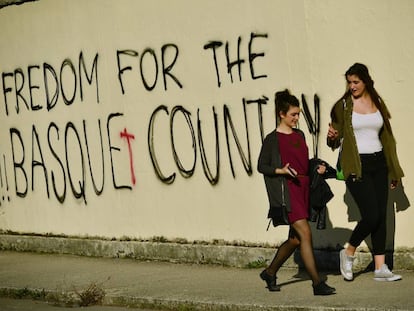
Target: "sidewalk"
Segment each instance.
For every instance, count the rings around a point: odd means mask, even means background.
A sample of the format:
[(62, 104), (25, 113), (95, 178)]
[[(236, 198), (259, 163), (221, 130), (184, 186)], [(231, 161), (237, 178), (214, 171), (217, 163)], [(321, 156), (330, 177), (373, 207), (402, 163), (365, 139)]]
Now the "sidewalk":
[(145, 308), (179, 310), (348, 310), (414, 310), (414, 271), (398, 271), (403, 277), (403, 281), (391, 282), (376, 282), (372, 280), (372, 273), (362, 273), (352, 282), (345, 282), (340, 274), (327, 273), (328, 284), (337, 288), (337, 294), (330, 296), (313, 296), (311, 282), (304, 271), (298, 274), (297, 269), (283, 269), (278, 275), (278, 281), (282, 286), (281, 292), (270, 292), (265, 288), (265, 284), (259, 277), (260, 269), (243, 269), (209, 265), (177, 264), (162, 262), (145, 262), (128, 259), (95, 258), (65, 255), (12, 252), (0, 252), (0, 296), (19, 296), (32, 297), (36, 296), (40, 299), (67, 302), (73, 292), (85, 293), (88, 287), (105, 289), (104, 305), (116, 305)]

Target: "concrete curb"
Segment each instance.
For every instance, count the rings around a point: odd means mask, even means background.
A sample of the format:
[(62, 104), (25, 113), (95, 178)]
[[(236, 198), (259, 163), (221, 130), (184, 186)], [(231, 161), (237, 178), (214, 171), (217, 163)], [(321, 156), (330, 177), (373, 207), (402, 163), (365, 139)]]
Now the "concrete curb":
[[(104, 306), (135, 308), (139, 309), (170, 310), (221, 311), (248, 311), (252, 310), (271, 311), (314, 311), (318, 310), (325, 311), (332, 311), (332, 307), (317, 306), (277, 305), (272, 306), (255, 304), (240, 304), (202, 301), (179, 300), (169, 299), (159, 299), (148, 297), (139, 297), (122, 295), (118, 296), (107, 294), (99, 305)], [(0, 297), (4, 297), (22, 299), (32, 299), (46, 302), (57, 306), (66, 307), (80, 307), (79, 300), (74, 292), (46, 291), (44, 289), (16, 288), (0, 288)], [(333, 310), (356, 311), (375, 311), (379, 309), (375, 308), (339, 308), (337, 307)]]
[[(191, 244), (132, 241), (113, 241), (96, 239), (34, 236), (26, 235), (14, 235), (0, 234), (0, 250), (60, 254), (65, 254), (94, 257), (119, 258), (128, 258), (142, 260), (153, 260), (186, 263), (213, 264), (242, 268), (263, 266), (273, 258), (275, 252), (274, 248), (219, 245), (211, 245)], [(329, 271), (337, 270), (339, 266), (338, 250), (315, 250), (315, 256), (320, 270)], [(398, 249), (393, 254), (389, 254), (393, 263), (394, 269), (403, 270), (414, 270), (414, 249)], [(355, 271), (363, 270), (373, 261), (370, 253), (362, 249), (356, 254), (357, 258), (354, 264)], [(302, 268), (302, 263), (298, 252), (288, 260), (284, 266), (290, 268)]]
[(185, 301), (162, 299), (154, 299), (135, 297), (119, 297), (115, 299), (108, 297), (105, 302), (110, 301), (110, 303), (103, 305), (114, 306), (127, 306), (133, 308), (163, 310), (184, 310), (207, 311), (249, 311), (253, 310), (270, 311), (330, 311), (334, 310), (339, 311), (378, 311), (378, 308), (336, 308), (320, 306), (306, 306), (284, 305), (267, 306), (256, 304), (236, 304), (193, 301)]

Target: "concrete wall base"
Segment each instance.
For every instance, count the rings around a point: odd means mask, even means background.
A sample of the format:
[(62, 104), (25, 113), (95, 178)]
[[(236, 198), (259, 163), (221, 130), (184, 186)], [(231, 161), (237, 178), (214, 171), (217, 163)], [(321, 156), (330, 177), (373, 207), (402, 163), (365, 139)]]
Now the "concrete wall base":
[[(272, 260), (275, 253), (276, 248), (220, 245), (161, 242), (126, 241), (91, 239), (86, 238), (52, 237), (24, 235), (16, 235), (0, 234), (0, 250), (9, 251), (66, 254), (95, 257), (120, 258), (130, 258), (140, 260), (155, 260), (181, 263), (214, 264), (243, 268), (253, 268), (264, 267)], [(414, 270), (414, 249), (401, 248), (387, 254), (387, 263), (391, 268), (399, 270)], [(319, 269), (323, 271), (334, 271), (339, 269), (338, 250), (322, 250), (315, 250), (315, 256)], [(356, 254), (357, 258), (354, 264), (354, 271), (361, 271), (371, 268), (372, 258), (370, 251), (360, 248)], [(290, 268), (303, 268), (299, 252), (295, 252), (283, 266)]]

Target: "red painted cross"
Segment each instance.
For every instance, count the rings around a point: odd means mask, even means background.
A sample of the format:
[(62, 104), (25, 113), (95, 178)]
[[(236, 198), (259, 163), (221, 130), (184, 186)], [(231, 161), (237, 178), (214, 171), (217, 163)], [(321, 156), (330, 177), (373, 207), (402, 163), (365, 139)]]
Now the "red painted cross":
[(125, 127), (124, 129), (121, 133), (120, 131), (120, 137), (122, 138), (126, 138), (128, 146), (129, 152), (130, 164), (131, 176), (133, 185), (135, 185), (136, 181), (135, 175), (134, 173), (133, 158), (131, 144), (131, 139), (135, 139), (135, 136), (127, 131)]

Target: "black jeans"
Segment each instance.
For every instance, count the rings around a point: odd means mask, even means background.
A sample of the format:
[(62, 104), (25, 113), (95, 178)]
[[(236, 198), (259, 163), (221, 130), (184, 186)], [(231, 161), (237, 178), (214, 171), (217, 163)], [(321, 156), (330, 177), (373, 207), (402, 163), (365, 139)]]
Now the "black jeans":
[(347, 178), (346, 185), (353, 197), (359, 209), (361, 215), (361, 219), (358, 223), (351, 235), (349, 242), (353, 247), (358, 247), (367, 236), (371, 235), (372, 246), (374, 255), (380, 255), (385, 254), (386, 234), (386, 214), (388, 195), (388, 172), (385, 158), (383, 152), (379, 152), (374, 154), (361, 154), (362, 172), (362, 179), (354, 181), (352, 178)]

